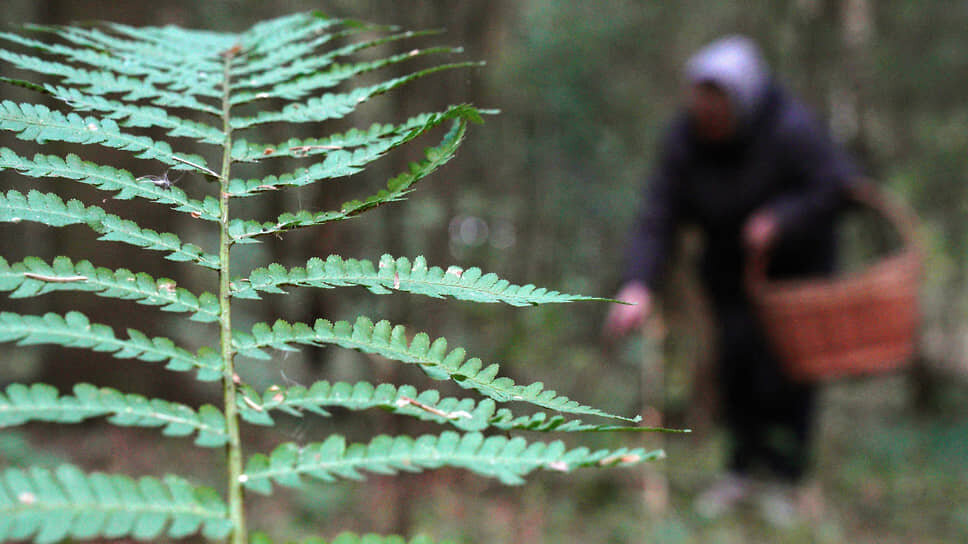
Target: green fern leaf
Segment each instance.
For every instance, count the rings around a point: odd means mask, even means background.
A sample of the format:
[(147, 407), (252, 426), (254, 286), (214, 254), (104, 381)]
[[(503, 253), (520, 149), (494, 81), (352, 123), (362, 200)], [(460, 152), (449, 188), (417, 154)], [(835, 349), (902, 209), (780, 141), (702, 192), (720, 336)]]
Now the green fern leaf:
[(362, 471), (393, 475), (399, 471), (416, 472), (448, 466), (465, 469), (483, 476), (497, 478), (504, 484), (517, 485), (524, 482), (524, 476), (538, 469), (566, 472), (582, 467), (605, 466), (627, 466), (664, 457), (661, 450), (627, 449), (590, 451), (586, 448), (569, 449), (560, 441), (548, 443), (537, 442), (529, 443), (521, 437), (485, 436), (479, 433), (460, 434), (448, 431), (438, 436), (424, 435), (415, 439), (406, 436), (394, 437), (380, 435), (367, 444), (347, 444), (342, 436), (335, 435), (321, 443), (310, 444), (300, 448), (291, 443), (281, 444), (268, 456), (257, 453), (248, 460), (243, 478), (246, 488), (259, 493), (271, 493), (271, 482), (288, 487), (300, 487), (302, 474), (325, 481), (332, 481), (338, 478), (363, 479)]
[(314, 71), (304, 68), (302, 73), (307, 75), (285, 82), (277, 84), (267, 91), (235, 93), (231, 101), (235, 105), (251, 102), (258, 99), (279, 98), (290, 100), (295, 100), (308, 95), (320, 89), (333, 88), (345, 81), (361, 74), (403, 62), (420, 56), (445, 53), (460, 53), (463, 49), (450, 47), (435, 47), (424, 49), (416, 49), (410, 52), (391, 56), (380, 60), (343, 65), (335, 64), (325, 71)]
[(57, 195), (33, 190), (26, 196), (12, 189), (6, 195), (0, 194), (0, 222), (34, 221), (57, 227), (79, 224), (85, 224), (94, 231), (102, 234), (99, 240), (124, 242), (145, 249), (169, 252), (164, 258), (175, 261), (192, 261), (209, 268), (218, 269), (218, 256), (206, 254), (198, 247), (192, 244), (183, 244), (174, 233), (158, 233), (149, 229), (141, 229), (136, 223), (105, 212), (100, 208), (95, 206), (85, 207), (83, 203), (73, 199), (65, 203)]
[(288, 270), (280, 265), (272, 265), (252, 271), (248, 278), (233, 280), (233, 297), (258, 300), (260, 293), (284, 294), (283, 287), (301, 287), (332, 288), (346, 286), (362, 286), (377, 294), (385, 294), (395, 291), (407, 292), (436, 298), (451, 297), (459, 300), (479, 302), (500, 302), (516, 306), (596, 300), (603, 300), (592, 297), (564, 294), (529, 285), (522, 286), (514, 285), (492, 273), (485, 274), (477, 268), (464, 269), (449, 267), (446, 271), (438, 267), (428, 267), (426, 260), (420, 255), (412, 262), (403, 257), (395, 259), (385, 254), (377, 266), (366, 260), (346, 259), (331, 254), (325, 261), (318, 258), (310, 259), (305, 267), (296, 267)]
[[(348, 33), (386, 30), (391, 27), (373, 25), (349, 19), (334, 18), (317, 11), (295, 13), (259, 22), (240, 35), (240, 42), (245, 45), (242, 52), (243, 57), (236, 60), (244, 67), (238, 73), (263, 72), (304, 57), (321, 44), (315, 41), (328, 36), (346, 37)], [(311, 43), (312, 48), (287, 54), (288, 49), (297, 45)], [(266, 65), (258, 64), (259, 60), (267, 57), (278, 58), (278, 63)]]
[(84, 314), (77, 312), (70, 312), (63, 316), (50, 312), (43, 316), (21, 315), (3, 311), (0, 315), (0, 342), (17, 341), (18, 345), (51, 344), (111, 353), (115, 358), (133, 358), (150, 362), (167, 361), (166, 369), (177, 371), (197, 370), (197, 379), (205, 382), (221, 378), (221, 358), (210, 349), (204, 348), (194, 355), (182, 348), (175, 346), (169, 339), (160, 337), (150, 338), (135, 329), (126, 329), (129, 337), (126, 341), (116, 337), (112, 328), (102, 324), (92, 324)]
[[(341, 154), (347, 158), (339, 162), (358, 163), (359, 159), (349, 160), (361, 149), (375, 149), (379, 152), (368, 151), (367, 155), (377, 158), (383, 153), (405, 143), (450, 119), (462, 118), (475, 123), (481, 123), (480, 110), (467, 104), (458, 104), (438, 113), (424, 113), (410, 118), (398, 125), (374, 123), (368, 130), (352, 129), (344, 133), (333, 134), (324, 138), (293, 139), (274, 145), (249, 143), (244, 140), (237, 140), (232, 151), (232, 159), (239, 161), (254, 161), (267, 158), (284, 157), (308, 157), (319, 154), (325, 154), (328, 160), (330, 155)], [(267, 182), (270, 178), (246, 181), (247, 187), (238, 186), (239, 180), (233, 180), (229, 191), (234, 196), (245, 196), (238, 194), (252, 189), (258, 184), (280, 185), (277, 183)], [(328, 174), (327, 177), (345, 176), (351, 173), (344, 174)]]
[(420, 78), (445, 70), (481, 66), (479, 62), (463, 62), (436, 66), (370, 86), (355, 89), (346, 93), (334, 94), (327, 93), (320, 97), (310, 99), (303, 103), (290, 104), (275, 112), (262, 112), (252, 117), (236, 117), (232, 119), (232, 129), (242, 129), (264, 124), (278, 122), (298, 123), (323, 121), (342, 118), (352, 112), (363, 102)]
[[(317, 16), (315, 21), (299, 30), (262, 38), (248, 35), (241, 40), (243, 44), (255, 44), (249, 50), (243, 45), (243, 57), (239, 59), (242, 64), (232, 72), (238, 80), (234, 86), (240, 89), (259, 89), (252, 98), (259, 99), (273, 97), (272, 90), (309, 75), (321, 72), (338, 58), (395, 41), (436, 32), (408, 32), (356, 42), (328, 51), (316, 51), (317, 48), (336, 39), (345, 39), (357, 33), (389, 30), (390, 27), (365, 24), (346, 20), (328, 19), (321, 22)], [(293, 38), (301, 34), (321, 34), (314, 39), (295, 44)], [(323, 33), (325, 26), (333, 26), (337, 24), (343, 25), (341, 30), (328, 34)], [(241, 95), (243, 103), (251, 94), (244, 91), (236, 95)]]
[(163, 427), (163, 434), (167, 436), (186, 436), (197, 433), (195, 442), (198, 446), (215, 447), (224, 445), (227, 440), (224, 418), (220, 411), (211, 405), (204, 405), (197, 412), (188, 406), (159, 399), (149, 399), (135, 394), (123, 394), (109, 388), (99, 388), (84, 383), (73, 386), (74, 396), (60, 396), (56, 388), (45, 384), (32, 384), (28, 386), (17, 384), (7, 385), (6, 396), (0, 394), (0, 427), (9, 427), (33, 421), (64, 423), (77, 423), (94, 417), (109, 416), (108, 421), (118, 426)]
[(75, 264), (68, 258), (62, 256), (57, 258), (50, 264), (36, 257), (29, 257), (21, 262), (10, 265), (0, 256), (0, 291), (10, 291), (12, 299), (35, 296), (55, 291), (85, 291), (94, 292), (100, 296), (135, 301), (143, 305), (161, 306), (163, 311), (192, 313), (190, 319), (201, 322), (211, 322), (217, 320), (219, 313), (218, 300), (212, 293), (203, 293), (197, 296), (183, 288), (177, 287), (175, 281), (165, 278), (155, 279), (144, 273), (132, 273), (126, 269), (112, 270), (92, 265), (89, 261), (81, 261)]
[(473, 399), (442, 398), (436, 390), (418, 391), (415, 387), (408, 385), (398, 387), (384, 383), (375, 386), (366, 382), (351, 383), (319, 381), (309, 387), (295, 386), (284, 388), (272, 386), (260, 396), (251, 389), (245, 389), (237, 404), (243, 418), (254, 424), (269, 425), (273, 423), (270, 412), (276, 410), (300, 417), (304, 411), (328, 417), (327, 408), (337, 407), (356, 411), (377, 408), (427, 421), (451, 425), (463, 431), (482, 431), (492, 427), (503, 431), (526, 430), (540, 432), (556, 432), (670, 431), (655, 428), (588, 424), (578, 420), (569, 420), (560, 415), (551, 416), (542, 412), (526, 416), (516, 416), (506, 408), (498, 409), (492, 399), (484, 399), (477, 404)]
[(101, 119), (94, 117), (84, 117), (72, 112), (67, 114), (36, 104), (19, 104), (5, 99), (0, 104), (0, 130), (14, 131), (19, 139), (41, 143), (52, 141), (98, 145), (135, 152), (138, 158), (158, 160), (173, 169), (193, 169), (217, 178), (218, 174), (205, 167), (205, 160), (197, 155), (175, 154), (166, 142), (155, 141), (145, 136), (134, 135), (122, 132), (117, 123), (111, 119)]
[(301, 158), (326, 153), (323, 161), (290, 173), (258, 179), (243, 180), (235, 179), (229, 183), (229, 194), (234, 197), (250, 196), (261, 191), (277, 189), (290, 186), (304, 186), (319, 180), (350, 176), (361, 171), (363, 167), (392, 150), (424, 134), (447, 120), (462, 119), (477, 123), (482, 122), (479, 110), (468, 105), (455, 105), (442, 112), (416, 116), (399, 125), (386, 125), (376, 124), (366, 131), (353, 130), (324, 138), (294, 139), (275, 145), (251, 144), (240, 139), (232, 154), (236, 160), (251, 161), (272, 157), (294, 157)]
[(312, 328), (302, 323), (290, 324), (279, 320), (271, 328), (265, 324), (258, 324), (253, 327), (251, 335), (240, 332), (234, 334), (234, 345), (240, 355), (268, 359), (262, 348), (292, 349), (286, 344), (292, 343), (314, 345), (336, 344), (346, 348), (372, 353), (398, 361), (417, 364), (433, 379), (451, 379), (464, 388), (472, 389), (499, 402), (521, 401), (564, 413), (592, 415), (617, 419), (629, 420), (576, 402), (551, 390), (546, 390), (540, 381), (527, 386), (518, 385), (508, 378), (497, 377), (499, 366), (495, 364), (486, 365), (478, 358), (466, 360), (463, 348), (448, 351), (447, 341), (441, 337), (432, 342), (426, 334), (420, 333), (408, 341), (405, 328), (401, 325), (393, 326), (386, 320), (375, 323), (364, 317), (359, 317), (354, 325), (343, 321), (334, 324), (322, 319), (317, 320)]
[(99, 473), (86, 474), (71, 465), (62, 465), (53, 472), (35, 467), (26, 470), (6, 469), (0, 479), (0, 541), (31, 539), (39, 543), (52, 543), (68, 538), (79, 539), (132, 537), (138, 539), (154, 539), (164, 535), (176, 538), (183, 538), (199, 531), (208, 539), (223, 539), (231, 529), (224, 503), (210, 488), (197, 488), (176, 476), (166, 476), (163, 480), (147, 477), (135, 481), (125, 476)]
[[(418, 165), (402, 179), (398, 177), (390, 181), (394, 188), (384, 190), (361, 201), (357, 200), (344, 203), (339, 212), (327, 211), (314, 213), (306, 211), (283, 214), (274, 222), (259, 223), (254, 221), (234, 220), (230, 222), (230, 231), (238, 243), (247, 243), (246, 239), (299, 228), (315, 226), (327, 222), (345, 219), (379, 205), (402, 200), (411, 190), (411, 186), (431, 173), (443, 164), (445, 160), (438, 163), (425, 162)], [(420, 134), (402, 136), (395, 142), (384, 142), (379, 145), (351, 152), (330, 154), (324, 161), (279, 177), (273, 176), (257, 180), (233, 180), (229, 193), (233, 197), (251, 196), (260, 192), (276, 190), (286, 186), (304, 186), (324, 179), (348, 176), (362, 170), (362, 166), (390, 150), (383, 145), (397, 146)]]
[[(101, 95), (122, 93), (124, 100), (132, 102), (145, 99), (158, 106), (184, 108), (217, 116), (222, 112), (217, 108), (199, 101), (189, 93), (172, 91), (145, 81), (144, 77), (130, 77), (108, 71), (90, 71), (67, 64), (0, 49), (0, 58), (19, 68), (49, 75), (61, 76), (63, 84), (81, 86), (86, 93)], [(0, 38), (49, 53), (62, 55), (74, 60), (85, 59), (95, 62), (111, 62), (116, 59), (99, 54), (88, 49), (74, 49), (58, 44), (49, 44), (6, 32), (0, 32)], [(130, 62), (120, 61), (126, 70), (130, 71)]]
[(119, 122), (122, 126), (142, 128), (158, 127), (164, 129), (169, 136), (191, 138), (204, 143), (219, 144), (224, 142), (225, 136), (221, 130), (209, 125), (170, 115), (164, 109), (153, 106), (140, 106), (124, 102), (86, 94), (78, 90), (59, 86), (45, 85), (45, 89), (58, 99), (68, 104), (74, 111), (93, 111), (102, 112), (106, 117)]
[[(233, 72), (238, 75), (255, 72), (262, 72), (279, 66), (286, 65), (309, 54), (322, 44), (327, 42), (332, 35), (324, 33), (332, 27), (348, 23), (344, 20), (328, 17), (317, 12), (291, 14), (257, 23), (241, 35), (241, 42), (252, 45), (244, 50), (246, 56), (241, 59), (241, 68)], [(383, 27), (358, 25), (361, 30), (375, 30)], [(267, 62), (259, 63), (264, 59), (272, 59), (272, 63)]]
[[(112, 70), (119, 73), (151, 67), (178, 70), (185, 66), (195, 69), (219, 70), (221, 66), (217, 57), (220, 51), (229, 46), (235, 40), (229, 35), (203, 31), (187, 30), (171, 26), (162, 28), (154, 27), (137, 28), (109, 22), (106, 26), (116, 34), (105, 33), (97, 27), (26, 25), (29, 30), (54, 34), (61, 40), (79, 46), (80, 53), (65, 56), (79, 62)], [(164, 79), (164, 73), (153, 74), (149, 71), (135, 73)], [(196, 47), (198, 54), (185, 55), (187, 47)]]
[[(222, 65), (218, 57), (221, 52), (231, 47), (235, 40), (233, 36), (207, 32), (184, 30), (171, 27), (160, 29), (146, 28), (136, 29), (124, 25), (112, 24), (111, 29), (135, 39), (131, 40), (104, 33), (95, 28), (28, 26), (28, 28), (52, 33), (63, 39), (80, 46), (65, 55), (76, 61), (119, 74), (141, 76), (146, 83), (163, 85), (169, 89), (209, 98), (219, 98), (221, 94), (218, 85), (221, 79)], [(185, 55), (185, 51), (211, 52), (209, 54)]]
[(425, 150), (426, 160), (416, 163), (411, 163), (408, 171), (389, 180), (386, 188), (362, 201), (356, 200), (344, 203), (339, 212), (328, 211), (315, 213), (304, 211), (282, 214), (276, 221), (262, 224), (252, 221), (234, 220), (229, 222), (229, 233), (236, 243), (244, 243), (248, 239), (300, 228), (309, 227), (354, 216), (381, 205), (400, 200), (412, 190), (412, 186), (450, 160), (454, 155), (465, 133), (467, 121), (462, 119), (456, 121), (439, 146)]
[(160, 187), (153, 183), (136, 179), (132, 174), (126, 171), (81, 160), (77, 155), (69, 154), (64, 158), (51, 155), (35, 154), (32, 160), (20, 156), (8, 148), (0, 148), (0, 170), (9, 169), (34, 178), (53, 177), (73, 180), (109, 191), (121, 191), (112, 198), (124, 200), (136, 197), (164, 204), (172, 205), (176, 211), (188, 213), (193, 217), (209, 221), (219, 221), (218, 201), (209, 195), (203, 202), (189, 198), (183, 190), (173, 186), (168, 188)]
[[(133, 39), (127, 44), (119, 43), (116, 36), (99, 31), (96, 27), (65, 27), (71, 31), (93, 35), (100, 32), (100, 39), (105, 46), (128, 50), (133, 53), (143, 52), (144, 43), (152, 44), (157, 48), (154, 55), (142, 55), (146, 60), (157, 61), (159, 56), (165, 56), (166, 65), (174, 68), (183, 65), (188, 61), (194, 67), (223, 67), (223, 52), (239, 42), (239, 34), (195, 29), (188, 29), (176, 26), (152, 27), (134, 27), (109, 21), (105, 26), (121, 35)], [(192, 47), (199, 48), (199, 53), (185, 54)]]
[[(310, 40), (287, 44), (268, 50), (265, 44), (277, 41), (278, 37), (265, 41), (244, 39), (242, 43), (255, 43), (254, 50), (245, 52), (245, 62), (232, 71), (238, 81), (234, 87), (247, 90), (234, 93), (230, 100), (233, 105), (270, 98), (300, 99), (312, 90), (310, 86), (300, 81), (312, 78), (314, 74), (326, 73), (336, 58), (347, 56), (363, 49), (370, 48), (398, 39), (410, 38), (415, 32), (357, 42), (329, 51), (316, 51), (320, 47), (336, 39), (345, 39), (358, 33), (385, 30), (389, 27), (361, 24), (354, 24), (331, 33), (324, 33), (318, 29), (312, 34), (321, 34)], [(307, 26), (303, 32), (313, 27)]]

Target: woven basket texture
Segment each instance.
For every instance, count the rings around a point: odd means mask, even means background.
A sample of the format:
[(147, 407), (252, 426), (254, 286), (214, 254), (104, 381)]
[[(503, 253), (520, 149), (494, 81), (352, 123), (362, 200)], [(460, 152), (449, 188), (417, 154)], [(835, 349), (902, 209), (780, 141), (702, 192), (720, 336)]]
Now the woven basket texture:
[(902, 248), (859, 271), (832, 277), (777, 281), (766, 279), (766, 251), (753, 255), (747, 270), (747, 286), (769, 338), (792, 379), (805, 382), (819, 382), (843, 377), (885, 372), (905, 366), (913, 359), (920, 320), (919, 291), (923, 257), (917, 234), (917, 221), (912, 212), (897, 199), (868, 183), (850, 192), (853, 199), (874, 209), (899, 231), (904, 241)]

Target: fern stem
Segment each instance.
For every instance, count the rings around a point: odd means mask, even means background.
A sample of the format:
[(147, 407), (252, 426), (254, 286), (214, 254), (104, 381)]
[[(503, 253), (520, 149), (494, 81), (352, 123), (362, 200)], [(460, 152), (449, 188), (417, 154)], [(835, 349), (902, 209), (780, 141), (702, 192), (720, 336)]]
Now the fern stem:
[(229, 200), (228, 184), (230, 179), (232, 141), (230, 89), (231, 61), (238, 48), (232, 48), (223, 54), (224, 63), (222, 87), (222, 118), (225, 137), (220, 177), (220, 232), (219, 255), (220, 259), (219, 286), (221, 350), (224, 371), (223, 378), (224, 415), (226, 420), (227, 444), (227, 493), (229, 514), (233, 528), (230, 540), (231, 544), (247, 544), (247, 535), (245, 521), (243, 487), (241, 479), (243, 474), (242, 449), (236, 400), (238, 379), (234, 367), (234, 353), (232, 345), (230, 271), (230, 252), (232, 239), (229, 233)]

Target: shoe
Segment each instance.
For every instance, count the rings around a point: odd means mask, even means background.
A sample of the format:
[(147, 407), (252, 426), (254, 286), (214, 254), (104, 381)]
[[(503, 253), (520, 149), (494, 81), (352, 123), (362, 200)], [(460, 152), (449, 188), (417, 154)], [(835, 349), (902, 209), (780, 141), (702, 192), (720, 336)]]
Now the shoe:
[(757, 496), (757, 504), (759, 512), (763, 519), (773, 526), (780, 528), (789, 528), (797, 524), (800, 520), (798, 493), (794, 486), (780, 484), (772, 484)]
[(785, 483), (771, 483), (757, 496), (757, 504), (760, 514), (765, 521), (779, 528), (788, 528), (801, 523), (817, 522), (822, 518), (824, 511), (823, 492), (818, 482), (796, 485)]
[(736, 474), (728, 474), (714, 484), (699, 495), (694, 502), (694, 508), (699, 515), (707, 519), (715, 519), (731, 511), (738, 505), (750, 497), (753, 491), (753, 483), (749, 478)]

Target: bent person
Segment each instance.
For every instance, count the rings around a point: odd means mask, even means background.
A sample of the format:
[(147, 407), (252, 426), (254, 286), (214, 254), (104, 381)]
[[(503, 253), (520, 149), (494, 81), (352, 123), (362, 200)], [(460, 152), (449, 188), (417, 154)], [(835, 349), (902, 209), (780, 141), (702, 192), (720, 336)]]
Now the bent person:
[(699, 496), (695, 504), (702, 515), (716, 516), (753, 495), (752, 475), (764, 473), (781, 493), (771, 501), (772, 517), (792, 519), (797, 513), (797, 490), (808, 470), (810, 437), (815, 401), (815, 387), (791, 381), (769, 346), (744, 285), (744, 269), (751, 247), (771, 247), (769, 275), (774, 278), (830, 275), (835, 262), (835, 215), (843, 205), (846, 186), (857, 173), (845, 153), (834, 145), (805, 107), (773, 80), (755, 44), (747, 38), (736, 36), (719, 40), (697, 53), (686, 65), (687, 105), (673, 120), (662, 141), (656, 169), (648, 185), (640, 220), (631, 240), (625, 284), (615, 298), (635, 305), (612, 305), (606, 320), (605, 333), (618, 337), (639, 326), (648, 315), (674, 245), (676, 229), (685, 223), (697, 226), (705, 239), (699, 275), (713, 312), (718, 352), (716, 378), (730, 445), (728, 474)]

